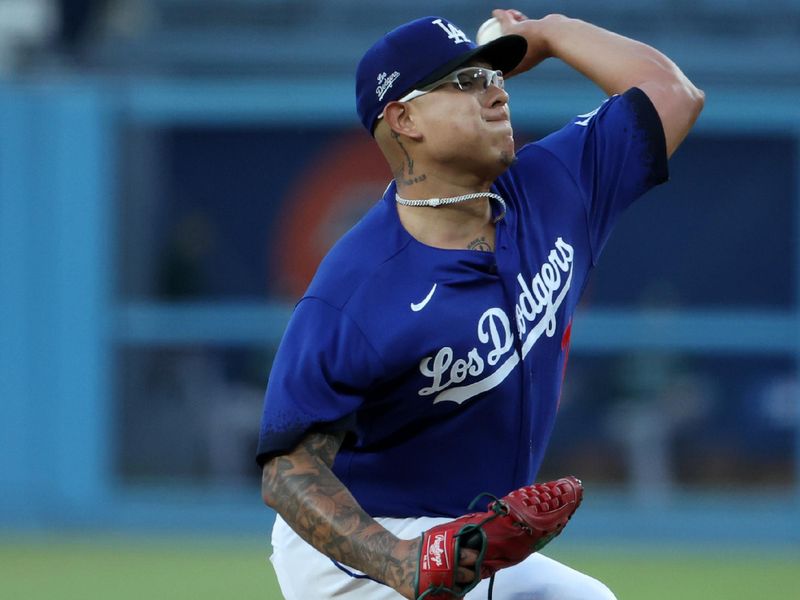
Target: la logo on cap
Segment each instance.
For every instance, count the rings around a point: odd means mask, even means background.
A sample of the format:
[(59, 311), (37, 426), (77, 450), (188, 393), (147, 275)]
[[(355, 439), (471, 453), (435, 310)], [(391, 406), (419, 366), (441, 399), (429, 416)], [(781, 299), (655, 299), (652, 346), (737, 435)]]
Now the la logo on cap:
[(463, 31), (451, 23), (445, 23), (440, 19), (436, 19), (431, 23), (439, 26), (448, 36), (448, 38), (454, 40), (455, 44), (465, 43), (470, 41)]

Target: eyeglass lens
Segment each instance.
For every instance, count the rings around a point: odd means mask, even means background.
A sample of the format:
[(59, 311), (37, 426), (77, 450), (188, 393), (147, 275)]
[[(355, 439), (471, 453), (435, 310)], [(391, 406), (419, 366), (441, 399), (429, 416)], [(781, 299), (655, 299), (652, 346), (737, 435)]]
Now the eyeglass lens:
[(502, 76), (496, 71), (484, 69), (466, 69), (457, 73), (457, 86), (463, 91), (484, 91), (491, 85), (495, 85), (503, 89), (504, 84)]

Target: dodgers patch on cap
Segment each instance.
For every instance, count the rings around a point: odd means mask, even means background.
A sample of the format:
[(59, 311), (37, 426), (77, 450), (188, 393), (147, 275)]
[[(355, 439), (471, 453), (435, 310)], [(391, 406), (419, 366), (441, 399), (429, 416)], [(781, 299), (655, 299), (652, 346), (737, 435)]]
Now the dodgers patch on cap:
[(515, 35), (504, 36), (482, 46), (477, 45), (456, 25), (441, 17), (429, 16), (409, 22), (389, 32), (368, 50), (359, 63), (356, 75), (356, 94), (357, 110), (362, 124), (372, 133), (379, 115), (388, 103), (398, 99), (410, 91), (424, 86), (437, 80), (474, 58), (484, 59), (495, 69), (509, 72), (521, 61), (527, 51), (527, 43), (524, 37)]

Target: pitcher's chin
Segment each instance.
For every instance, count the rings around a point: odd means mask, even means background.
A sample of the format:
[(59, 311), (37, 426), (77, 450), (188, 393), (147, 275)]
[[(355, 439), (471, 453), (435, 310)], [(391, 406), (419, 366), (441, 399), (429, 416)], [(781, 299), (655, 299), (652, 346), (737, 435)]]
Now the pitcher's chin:
[(501, 152), (500, 159), (501, 164), (506, 168), (510, 167), (516, 162), (517, 158), (515, 151), (513, 149), (510, 151), (505, 151)]

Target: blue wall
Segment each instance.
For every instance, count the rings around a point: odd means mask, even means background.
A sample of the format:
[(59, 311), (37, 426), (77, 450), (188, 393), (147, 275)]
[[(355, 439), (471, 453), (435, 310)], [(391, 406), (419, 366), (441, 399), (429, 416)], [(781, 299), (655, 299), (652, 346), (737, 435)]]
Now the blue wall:
[(1, 436), (4, 450), (0, 479), (2, 504), (11, 503), (11, 513), (30, 519), (54, 506), (83, 507), (102, 501), (107, 490), (108, 422), (108, 317), (110, 313), (110, 289), (108, 223), (112, 208), (113, 138), (108, 104), (97, 86), (78, 83), (58, 86), (25, 85), (5, 86), (0, 92), (0, 277), (2, 284), (0, 337), (2, 396)]

